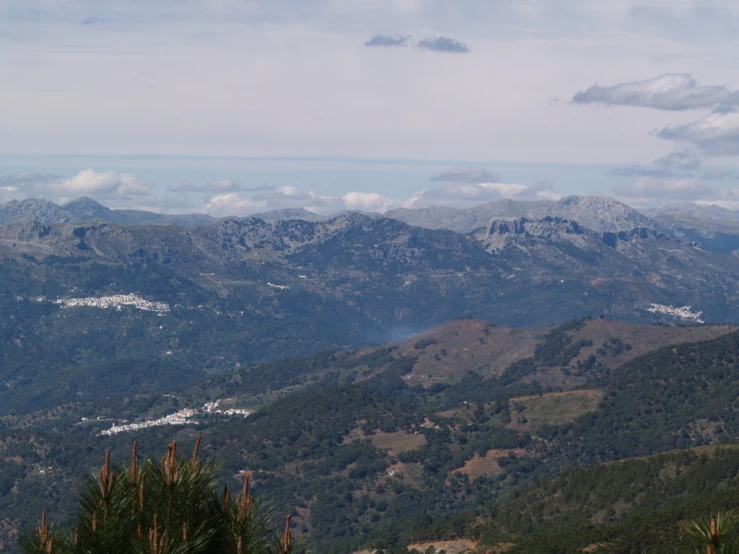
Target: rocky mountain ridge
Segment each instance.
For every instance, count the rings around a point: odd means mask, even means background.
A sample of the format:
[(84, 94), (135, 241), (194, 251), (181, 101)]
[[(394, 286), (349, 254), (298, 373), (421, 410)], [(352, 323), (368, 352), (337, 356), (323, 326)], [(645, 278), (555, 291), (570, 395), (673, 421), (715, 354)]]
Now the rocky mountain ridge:
[(273, 223), (278, 221), (293, 220), (318, 221), (325, 221), (328, 217), (310, 211), (303, 208), (292, 208), (290, 209), (281, 209), (257, 213), (242, 219), (254, 218), (261, 219), (266, 222)]
[(88, 197), (82, 197), (60, 206), (48, 200), (40, 199), (13, 200), (0, 206), (0, 226), (10, 225), (31, 220), (46, 224), (93, 221), (98, 220), (126, 225), (132, 225), (152, 223), (169, 224), (191, 227), (210, 223), (215, 219), (205, 214), (192, 214), (170, 215), (138, 210), (112, 210)]
[(12, 200), (4, 205), (0, 206), (0, 226), (9, 225), (23, 221), (34, 220), (44, 223), (62, 223), (71, 221), (71, 214), (59, 206), (50, 201), (42, 199), (30, 199), (20, 201), (16, 200)]
[(523, 217), (531, 220), (553, 217), (577, 221), (581, 225), (595, 231), (606, 232), (628, 231), (634, 228), (641, 227), (663, 230), (660, 223), (650, 219), (638, 211), (610, 197), (590, 196), (570, 196), (557, 201), (524, 201), (500, 200), (465, 209), (435, 207), (416, 210), (408, 209), (394, 210), (387, 213), (386, 217), (394, 218), (416, 226), (439, 229), (447, 229), (459, 232), (470, 232), (486, 225), (493, 219), (510, 219)]
[[(593, 196), (570, 196), (557, 201), (521, 201), (504, 199), (464, 209), (441, 206), (412, 209), (395, 209), (384, 214), (366, 213), (364, 215), (398, 220), (410, 225), (427, 229), (450, 230), (462, 234), (489, 227), (492, 220), (525, 218), (530, 221), (553, 217), (577, 222), (581, 226), (597, 232), (619, 232), (642, 228), (673, 235), (684, 240), (697, 240), (704, 248), (720, 251), (729, 251), (739, 248), (739, 212), (715, 206), (699, 206), (688, 203), (669, 204), (660, 208), (640, 211), (609, 197)], [(124, 225), (159, 224), (171, 224), (189, 228), (211, 224), (218, 220), (206, 214), (169, 215), (137, 210), (112, 210), (88, 197), (82, 197), (60, 206), (42, 199), (15, 200), (0, 206), (0, 227), (33, 219), (45, 224), (96, 221), (102, 221)], [(326, 216), (300, 208), (276, 210), (235, 218), (241, 220), (260, 219), (268, 223), (293, 220), (316, 222), (326, 221), (340, 215)]]
[[(714, 323), (739, 318), (739, 300), (732, 291), (739, 289), (739, 255), (708, 251), (691, 242), (645, 227), (616, 232), (596, 232), (573, 221), (549, 216), (535, 221), (524, 218), (496, 220), (478, 232), (465, 235), (446, 230), (420, 229), (390, 218), (349, 212), (323, 221), (281, 220), (270, 223), (258, 218), (228, 218), (190, 229), (175, 225), (121, 225), (105, 222), (46, 224), (28, 221), (0, 228), (0, 256), (42, 275), (54, 270), (63, 289), (70, 292), (79, 278), (62, 268), (93, 263), (134, 268), (160, 267), (177, 275), (177, 282), (191, 282), (196, 288), (248, 303), (254, 298), (274, 298), (276, 284), (295, 298), (332, 299), (353, 313), (358, 310), (381, 328), (437, 322), (467, 313), (515, 325), (602, 313), (629, 320), (656, 320), (644, 310), (652, 304), (694, 307)], [(119, 289), (102, 288), (101, 294), (121, 293)], [(282, 313), (273, 306), (267, 313)]]
[(646, 227), (636, 227), (631, 229), (614, 232), (597, 232), (581, 225), (577, 221), (564, 219), (558, 217), (546, 216), (541, 219), (530, 220), (524, 217), (513, 219), (496, 219), (491, 222), (487, 233), (483, 235), (477, 234), (482, 240), (495, 249), (512, 244), (517, 241), (529, 239), (564, 240), (584, 244), (585, 239), (600, 241), (612, 248), (617, 248), (618, 242), (627, 242), (636, 239), (652, 239), (678, 242), (680, 240), (670, 234), (659, 232)]

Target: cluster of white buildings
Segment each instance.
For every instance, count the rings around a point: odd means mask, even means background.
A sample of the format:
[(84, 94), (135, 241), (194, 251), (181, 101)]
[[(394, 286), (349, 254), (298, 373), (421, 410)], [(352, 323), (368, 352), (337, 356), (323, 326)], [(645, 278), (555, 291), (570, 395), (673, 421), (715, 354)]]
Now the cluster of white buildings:
[(133, 431), (151, 427), (169, 425), (181, 425), (198, 423), (191, 418), (197, 415), (217, 414), (230, 417), (239, 415), (245, 417), (250, 415), (255, 412), (252, 410), (233, 408), (225, 409), (219, 409), (220, 399), (213, 402), (206, 403), (201, 409), (184, 409), (159, 419), (153, 420), (148, 420), (137, 423), (127, 423), (119, 425), (114, 424), (111, 428), (100, 432), (100, 435), (107, 435), (109, 436), (124, 432)]
[(134, 294), (122, 294), (102, 297), (72, 298), (58, 299), (53, 302), (66, 308), (79, 307), (85, 306), (103, 308), (115, 308), (120, 310), (122, 306), (130, 306), (141, 310), (157, 312), (161, 313), (170, 311), (170, 307), (167, 303), (159, 302), (150, 302)]
[(189, 409), (185, 409), (155, 420), (150, 420), (137, 423), (118, 425), (113, 425), (110, 429), (101, 431), (99, 434), (108, 436), (124, 432), (158, 426), (169, 425), (182, 425), (192, 423), (196, 423), (191, 419), (197, 412), (197, 410)]
[(202, 409), (204, 413), (211, 414), (219, 414), (228, 416), (241, 415), (245, 417), (250, 415), (255, 412), (253, 410), (234, 408), (225, 409), (225, 410), (219, 408), (221, 400), (219, 398), (217, 401), (211, 402), (205, 404)]
[(677, 308), (670, 306), (652, 303), (648, 309), (646, 310), (652, 313), (657, 313), (671, 316), (679, 319), (691, 321), (698, 323), (705, 323), (702, 319), (704, 313), (700, 312), (694, 312), (691, 310), (691, 306), (685, 306)]

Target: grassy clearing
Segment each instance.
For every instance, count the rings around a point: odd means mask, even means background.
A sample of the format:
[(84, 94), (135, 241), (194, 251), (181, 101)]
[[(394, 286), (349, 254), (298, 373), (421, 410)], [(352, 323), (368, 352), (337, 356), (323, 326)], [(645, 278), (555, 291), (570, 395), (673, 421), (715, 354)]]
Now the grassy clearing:
[[(694, 342), (713, 339), (733, 331), (734, 327), (723, 325), (714, 325), (682, 327), (667, 327), (652, 325), (638, 325), (605, 319), (592, 319), (583, 328), (573, 333), (573, 341), (578, 341), (582, 339), (593, 341), (593, 345), (582, 349), (579, 356), (572, 362), (572, 366), (576, 365), (578, 361), (585, 361), (589, 356), (594, 355), (600, 364), (613, 369), (645, 353), (665, 346), (687, 342)], [(604, 343), (608, 344), (611, 338), (619, 338), (625, 345), (629, 345), (629, 349), (614, 350), (613, 348), (604, 349)], [(601, 353), (606, 349), (606, 354)]]
[(417, 449), (426, 444), (426, 439), (424, 435), (420, 433), (416, 434), (412, 434), (404, 431), (400, 431), (389, 433), (379, 431), (369, 437), (375, 447), (381, 450), (387, 450), (390, 455), (396, 455), (400, 453)]
[(526, 451), (522, 449), (491, 449), (482, 457), (477, 454), (471, 459), (461, 468), (454, 470), (453, 473), (464, 473), (472, 480), (484, 475), (494, 477), (503, 473), (503, 469), (498, 462), (499, 459), (512, 455), (517, 457), (526, 456)]
[[(412, 373), (407, 378), (408, 384), (428, 387), (438, 383), (453, 383), (459, 381), (469, 370), (487, 377), (498, 376), (512, 363), (533, 356), (536, 347), (541, 341), (540, 337), (549, 332), (552, 328), (540, 328), (532, 329), (496, 327), (489, 323), (477, 320), (455, 320), (414, 337), (398, 346), (397, 355), (418, 357)], [(582, 328), (572, 333), (573, 343), (582, 339), (592, 341), (592, 346), (582, 348), (580, 355), (571, 362), (570, 367), (576, 369), (578, 362), (585, 362), (591, 355), (595, 356), (598, 366), (614, 369), (634, 358), (652, 350), (672, 344), (712, 339), (733, 331), (731, 326), (666, 327), (634, 324), (597, 318), (588, 321)], [(558, 371), (551, 375), (552, 369), (544, 368), (536, 378), (546, 384), (557, 385), (576, 386), (585, 379), (565, 378)], [(619, 343), (613, 344), (610, 339), (618, 339)]]
[(356, 440), (362, 440), (369, 439), (376, 448), (387, 451), (392, 457), (400, 453), (417, 449), (426, 444), (426, 439), (424, 435), (420, 433), (411, 433), (404, 431), (398, 431), (390, 433), (384, 432), (379, 430), (370, 435), (365, 434), (360, 427), (355, 427), (344, 439), (344, 444), (348, 444)]
[(408, 380), (409, 384), (421, 385), (427, 387), (437, 383), (452, 383), (458, 381), (470, 370), (485, 376), (499, 375), (513, 362), (533, 355), (537, 341), (536, 336), (547, 331), (540, 329), (514, 329), (497, 327), (485, 322), (474, 320), (456, 320), (418, 336), (399, 346), (399, 353), (403, 355), (417, 356), (418, 360)]
[(423, 490), (423, 480), (424, 470), (422, 464), (418, 463), (409, 463), (397, 462), (386, 469), (386, 480), (398, 479), (402, 479), (404, 484), (415, 488), (419, 490)]
[(411, 544), (407, 547), (409, 551), (414, 549), (423, 553), (427, 551), (430, 547), (434, 547), (437, 552), (445, 551), (448, 554), (462, 554), (470, 552), (477, 546), (478, 542), (468, 539), (456, 539), (458, 540), (437, 541)]
[(547, 425), (559, 425), (573, 421), (579, 416), (596, 410), (604, 394), (602, 390), (580, 390), (533, 396), (522, 397), (511, 400), (511, 421), (508, 427), (519, 431), (533, 432)]

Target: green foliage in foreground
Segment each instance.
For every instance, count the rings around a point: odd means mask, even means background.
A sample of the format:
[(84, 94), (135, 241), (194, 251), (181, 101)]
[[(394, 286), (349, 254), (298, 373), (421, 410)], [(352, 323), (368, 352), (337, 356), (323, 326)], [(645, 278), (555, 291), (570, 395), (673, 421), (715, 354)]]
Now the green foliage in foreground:
[(138, 465), (136, 443), (128, 469), (113, 469), (108, 452), (105, 464), (97, 477), (89, 477), (83, 484), (75, 529), (72, 536), (63, 530), (48, 527), (45, 511), (36, 532), (21, 537), (20, 545), (25, 554), (95, 554), (106, 553), (151, 554), (296, 554), (301, 550), (292, 543), (289, 517), (282, 535), (278, 535), (272, 527), (269, 515), (258, 510), (249, 491), (249, 474), (245, 475), (242, 492), (233, 500), (227, 487), (221, 498), (216, 484), (214, 465), (198, 459), (199, 441), (198, 439), (191, 459), (177, 457), (175, 442), (170, 443), (166, 457), (159, 461), (149, 459)]
[[(570, 423), (526, 432), (510, 428), (514, 398), (550, 392), (557, 382), (540, 384), (528, 380), (545, 376), (538, 364), (570, 361), (583, 345), (566, 334), (581, 323), (576, 322), (551, 331), (529, 361), (492, 378), (471, 371), (458, 382), (429, 388), (409, 386), (405, 377), (412, 368), (414, 356), (397, 357), (389, 348), (363, 354), (329, 353), (246, 368), (231, 376), (215, 378), (162, 401), (162, 406), (191, 406), (222, 397), (265, 399), (263, 408), (248, 418), (202, 420), (199, 430), (222, 464), (219, 480), (239, 489), (235, 476), (242, 467), (257, 471), (259, 494), (282, 512), (297, 508), (295, 527), (321, 554), (340, 554), (371, 547), (399, 553), (406, 545), (433, 539), (476, 538), (489, 545), (514, 545), (508, 554), (571, 554), (597, 543), (602, 554), (628, 553), (671, 554), (692, 552), (684, 522), (721, 510), (739, 509), (739, 449), (730, 446), (738, 440), (739, 332), (708, 342), (667, 347), (632, 360), (611, 375), (588, 371), (586, 387), (604, 390), (604, 400), (597, 410)], [(111, 449), (116, 457), (127, 456), (129, 438), (91, 435), (105, 422), (75, 422), (67, 428), (51, 423), (0, 432), (0, 511), (10, 527), (32, 519), (46, 506), (54, 509), (56, 520), (72, 528), (71, 479), (89, 471), (89, 459)], [(143, 452), (169, 441), (195, 439), (196, 430), (163, 427), (143, 430), (136, 434)], [(511, 454), (498, 458), (499, 471), (474, 478), (455, 470), (492, 449), (509, 450)], [(136, 398), (126, 408), (135, 414), (150, 399)], [(401, 447), (409, 438), (414, 445), (389, 452), (388, 435)], [(74, 413), (90, 418), (96, 411)], [(688, 450), (664, 453), (679, 446)]]
[(730, 512), (720, 512), (713, 517), (709, 518), (700, 518), (690, 523), (686, 530), (693, 542), (696, 553), (725, 554), (734, 554), (739, 552), (739, 519), (736, 513)]

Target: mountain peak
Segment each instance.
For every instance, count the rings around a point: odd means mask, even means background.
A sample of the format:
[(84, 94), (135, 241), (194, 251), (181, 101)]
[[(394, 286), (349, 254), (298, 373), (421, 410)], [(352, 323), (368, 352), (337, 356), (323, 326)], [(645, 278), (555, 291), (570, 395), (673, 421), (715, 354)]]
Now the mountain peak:
[(352, 225), (363, 224), (383, 218), (381, 215), (352, 210), (349, 210), (338, 213), (330, 218), (326, 218), (326, 221), (331, 224), (338, 225)]
[(570, 195), (560, 199), (557, 203), (562, 204), (582, 204), (582, 203), (594, 205), (598, 204), (623, 206), (630, 209), (633, 209), (622, 202), (612, 197), (599, 195)]
[(502, 199), (465, 209), (433, 207), (416, 210), (396, 210), (386, 213), (387, 217), (398, 219), (412, 225), (434, 229), (446, 229), (466, 233), (482, 227), (489, 227), (490, 222), (495, 219), (513, 219), (522, 217), (533, 220), (549, 216), (578, 222), (584, 227), (600, 232), (619, 232), (641, 227), (662, 230), (660, 224), (651, 220), (636, 210), (613, 198), (601, 196), (569, 196), (557, 201)]
[(610, 232), (629, 231), (635, 228), (646, 228), (663, 231), (662, 226), (635, 209), (611, 197), (599, 196), (568, 196), (552, 204), (541, 214), (537, 216), (547, 215), (575, 221), (587, 228), (600, 232)]
[(557, 217), (547, 216), (543, 218), (531, 220), (522, 217), (514, 219), (497, 219), (492, 221), (489, 228), (488, 233), (489, 238), (521, 235), (525, 237), (536, 237), (549, 239), (557, 237), (583, 234), (584, 231), (577, 222), (564, 219)]
[(12, 200), (4, 205), (0, 205), (0, 225), (10, 225), (21, 221), (34, 220), (44, 223), (63, 223), (72, 220), (71, 214), (62, 208), (50, 201), (42, 199), (32, 198), (23, 200)]
[(52, 202), (48, 200), (40, 198), (28, 198), (23, 200), (14, 199), (1, 206), (0, 207), (4, 208), (9, 206), (18, 207), (45, 207), (58, 206)]
[(84, 205), (88, 205), (100, 207), (105, 207), (100, 203), (88, 196), (82, 196), (78, 198), (73, 200), (72, 200), (61, 206), (61, 207), (66, 208), (70, 206)]
[(325, 216), (312, 212), (304, 208), (287, 208), (258, 213), (254, 214), (248, 217), (260, 219), (268, 223), (273, 223), (277, 221), (292, 220), (319, 221), (323, 221), (327, 219)]
[(110, 221), (117, 222), (117, 218), (115, 212), (91, 198), (87, 196), (82, 196), (63, 205), (62, 208), (71, 214), (74, 221), (86, 221), (98, 219), (104, 219)]

